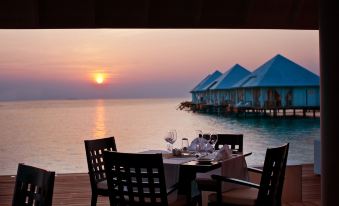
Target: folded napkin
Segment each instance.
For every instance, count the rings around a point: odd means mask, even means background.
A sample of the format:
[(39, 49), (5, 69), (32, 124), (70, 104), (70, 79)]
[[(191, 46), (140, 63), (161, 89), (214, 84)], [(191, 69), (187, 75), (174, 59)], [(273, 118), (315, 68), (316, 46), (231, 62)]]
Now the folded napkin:
[[(240, 156), (233, 157), (222, 162), (221, 170), (221, 174), (222, 176), (234, 178), (243, 180), (247, 181), (249, 180), (249, 176), (247, 168), (247, 164), (244, 156), (242, 155), (238, 155)], [(228, 191), (234, 189), (244, 188), (248, 188), (248, 187), (237, 184), (235, 184), (223, 182), (222, 186), (222, 190), (223, 192)]]
[(200, 138), (195, 138), (188, 147), (188, 150), (191, 151), (196, 151), (197, 149), (197, 145), (200, 145), (200, 148), (202, 148), (202, 151), (206, 151), (210, 152), (213, 151), (213, 146), (208, 142), (209, 141), (203, 138), (199, 139)]
[(194, 138), (196, 139), (193, 139), (191, 143), (188, 147), (188, 150), (193, 151), (195, 151), (197, 146), (199, 143), (199, 138)]
[[(221, 175), (226, 177), (235, 178), (247, 181), (249, 180), (249, 178), (246, 161), (243, 155), (238, 155), (240, 156), (232, 156), (232, 157), (221, 162), (221, 168), (216, 169), (205, 173), (197, 173), (197, 180), (198, 184), (215, 184), (212, 182), (214, 182), (211, 178), (211, 174)], [(228, 191), (233, 189), (246, 188), (246, 186), (244, 186), (236, 184), (224, 182), (222, 184), (222, 190), (223, 192)]]
[(224, 160), (228, 159), (232, 157), (232, 150), (227, 146), (229, 145), (224, 145), (217, 153), (216, 158), (215, 156), (215, 160), (220, 161), (220, 160)]

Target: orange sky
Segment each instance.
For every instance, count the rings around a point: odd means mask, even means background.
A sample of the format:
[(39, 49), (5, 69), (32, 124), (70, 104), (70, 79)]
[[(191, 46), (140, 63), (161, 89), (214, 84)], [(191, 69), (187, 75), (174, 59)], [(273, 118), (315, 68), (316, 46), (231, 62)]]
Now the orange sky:
[[(0, 100), (39, 99), (80, 98), (128, 98), (151, 97), (189, 97), (189, 91), (204, 77), (216, 69), (223, 72), (236, 63), (240, 64), (250, 70), (255, 69), (269, 59), (279, 53), (319, 75), (319, 52), (318, 31), (258, 30), (118, 30), (98, 29), (96, 30), (0, 30)], [(99, 87), (93, 83), (93, 73), (104, 72), (109, 77), (104, 84)]]

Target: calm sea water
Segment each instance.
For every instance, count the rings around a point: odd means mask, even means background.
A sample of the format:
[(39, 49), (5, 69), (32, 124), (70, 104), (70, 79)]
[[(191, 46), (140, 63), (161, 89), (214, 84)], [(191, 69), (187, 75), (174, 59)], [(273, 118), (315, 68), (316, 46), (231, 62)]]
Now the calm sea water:
[(185, 99), (136, 99), (134, 100), (81, 100), (45, 101), (0, 102), (0, 175), (15, 174), (19, 162), (29, 164), (62, 173), (87, 172), (87, 166), (83, 140), (111, 136), (115, 136), (118, 150), (126, 152), (136, 152), (151, 149), (165, 149), (165, 143), (162, 136), (170, 129), (177, 129), (178, 139), (175, 145), (180, 146), (182, 137), (188, 137), (191, 141), (195, 135), (195, 130), (199, 129), (205, 132), (232, 133), (244, 133), (244, 152), (253, 152), (253, 155), (247, 158), (248, 164), (253, 165), (263, 164), (266, 147), (280, 145), (290, 141), (289, 163), (313, 163), (313, 140), (320, 137), (320, 119), (297, 119), (293, 120), (269, 119), (247, 119), (227, 118), (176, 110), (178, 104)]

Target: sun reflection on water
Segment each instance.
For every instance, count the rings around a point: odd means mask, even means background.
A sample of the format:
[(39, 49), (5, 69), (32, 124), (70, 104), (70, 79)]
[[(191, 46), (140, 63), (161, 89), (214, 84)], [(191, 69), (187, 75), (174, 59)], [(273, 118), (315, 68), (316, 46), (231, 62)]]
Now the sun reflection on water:
[(107, 133), (105, 122), (105, 107), (104, 100), (97, 100), (95, 114), (94, 122), (95, 128), (94, 126), (93, 131), (94, 137), (98, 138), (105, 137)]

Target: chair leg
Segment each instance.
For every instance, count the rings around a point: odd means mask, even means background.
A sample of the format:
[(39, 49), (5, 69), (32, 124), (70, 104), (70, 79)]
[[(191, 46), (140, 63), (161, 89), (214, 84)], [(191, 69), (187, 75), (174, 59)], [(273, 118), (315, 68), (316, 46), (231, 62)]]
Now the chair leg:
[(213, 203), (209, 202), (208, 205), (209, 206), (218, 206), (218, 204), (217, 203)]
[(98, 194), (93, 192), (92, 193), (91, 206), (96, 206)]
[(202, 191), (198, 197), (198, 206), (202, 206)]
[(202, 206), (202, 195), (200, 195), (202, 194), (198, 195), (192, 198), (190, 205), (195, 205), (193, 206), (199, 205), (197, 206)]

